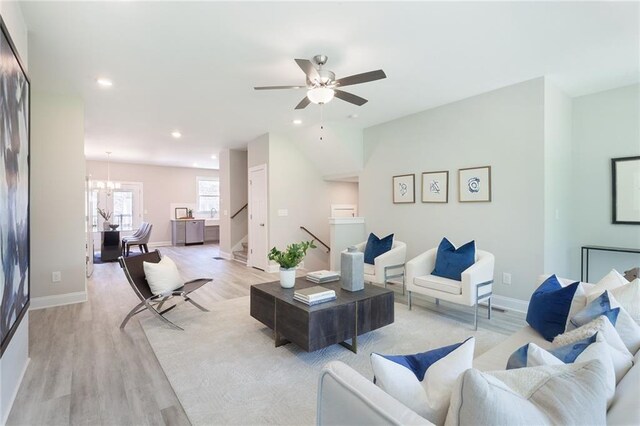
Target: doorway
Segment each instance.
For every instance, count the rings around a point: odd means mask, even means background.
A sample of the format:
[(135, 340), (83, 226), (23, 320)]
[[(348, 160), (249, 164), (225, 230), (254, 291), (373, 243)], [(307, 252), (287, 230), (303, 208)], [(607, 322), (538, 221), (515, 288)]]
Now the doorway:
[(250, 168), (248, 172), (248, 208), (249, 212), (248, 231), (248, 253), (247, 266), (256, 268), (267, 271), (268, 267), (268, 261), (267, 257), (268, 247), (268, 217), (267, 188), (267, 165), (262, 165)]

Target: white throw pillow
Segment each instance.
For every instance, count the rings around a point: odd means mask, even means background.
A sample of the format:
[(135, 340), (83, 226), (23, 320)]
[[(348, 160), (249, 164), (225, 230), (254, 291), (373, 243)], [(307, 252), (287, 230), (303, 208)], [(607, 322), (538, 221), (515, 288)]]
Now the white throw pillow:
[[(597, 359), (601, 360), (605, 366), (607, 381), (607, 407), (610, 406), (615, 394), (616, 378), (614, 366), (609, 346), (601, 332), (599, 332), (586, 342), (588, 345), (584, 349), (575, 347), (574, 344), (559, 347), (555, 345), (547, 350), (540, 347), (533, 343), (528, 344), (527, 352), (526, 367), (533, 367), (549, 365), (562, 365), (568, 363), (582, 363)], [(572, 349), (583, 350), (576, 356), (570, 353)], [(566, 359), (561, 359), (556, 356), (564, 356)]]
[(470, 369), (461, 375), (453, 389), (448, 413), (445, 425), (488, 425), (497, 424), (513, 426), (548, 425), (606, 425), (606, 370), (601, 360), (593, 360), (586, 363), (559, 365), (516, 369), (483, 373), (475, 369)]
[(635, 354), (640, 348), (640, 327), (617, 301), (610, 291), (607, 290), (594, 300), (587, 304), (588, 305), (569, 320), (575, 326), (579, 326), (584, 325), (601, 315), (607, 316), (611, 322), (630, 353)]
[(371, 361), (376, 384), (387, 393), (436, 425), (440, 425), (444, 423), (451, 395), (451, 390), (458, 377), (466, 370), (472, 367), (475, 339), (471, 337), (461, 344), (453, 345), (420, 354), (405, 356), (383, 356), (375, 353), (371, 353)]
[(617, 383), (621, 380), (633, 364), (633, 356), (629, 351), (613, 326), (607, 317), (603, 315), (588, 323), (576, 329), (557, 336), (553, 339), (553, 344), (557, 346), (565, 346), (588, 338), (598, 332), (602, 332), (602, 336), (609, 346), (610, 353), (614, 368)]
[(153, 294), (156, 295), (172, 291), (181, 287), (183, 283), (176, 265), (168, 256), (163, 256), (159, 263), (143, 262), (143, 267), (146, 279)]
[(611, 290), (624, 285), (629, 282), (618, 272), (614, 269), (613, 269), (605, 276), (586, 294), (587, 300), (587, 304), (594, 300), (607, 290)]
[(618, 303), (624, 308), (635, 322), (640, 326), (640, 279), (636, 278), (635, 280), (625, 285), (610, 290), (610, 292)]

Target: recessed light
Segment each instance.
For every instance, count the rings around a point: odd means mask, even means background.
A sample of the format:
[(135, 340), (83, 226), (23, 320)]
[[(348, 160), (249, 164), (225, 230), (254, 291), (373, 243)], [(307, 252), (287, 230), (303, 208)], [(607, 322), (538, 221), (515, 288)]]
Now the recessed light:
[(347, 117), (350, 119), (354, 119), (358, 118), (358, 114), (352, 114)]
[(198, 163), (193, 163), (193, 167), (198, 167)]
[(177, 138), (181, 138), (182, 134), (178, 131), (173, 131), (172, 133), (171, 131), (171, 136), (177, 139)]
[(302, 120), (298, 119), (294, 119), (296, 120), (293, 120), (293, 124), (298, 125), (302, 124)]
[(105, 78), (98, 78), (96, 81), (98, 85), (99, 85), (102, 87), (109, 87), (113, 86), (113, 82), (109, 79)]
[(212, 159), (217, 159), (217, 156), (216, 155), (212, 155), (211, 158)]

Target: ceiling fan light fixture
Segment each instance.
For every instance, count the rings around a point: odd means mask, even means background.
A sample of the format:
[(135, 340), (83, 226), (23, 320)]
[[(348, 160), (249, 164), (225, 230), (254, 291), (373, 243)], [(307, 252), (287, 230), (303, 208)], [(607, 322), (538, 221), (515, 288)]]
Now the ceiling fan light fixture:
[(331, 101), (334, 97), (335, 91), (332, 89), (324, 87), (311, 88), (307, 93), (307, 96), (310, 101), (315, 104), (325, 104)]

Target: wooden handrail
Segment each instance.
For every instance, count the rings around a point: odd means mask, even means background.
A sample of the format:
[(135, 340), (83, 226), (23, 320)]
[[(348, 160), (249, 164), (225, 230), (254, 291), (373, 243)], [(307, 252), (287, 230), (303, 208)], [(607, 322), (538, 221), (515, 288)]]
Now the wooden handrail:
[(317, 236), (312, 233), (306, 228), (304, 226), (300, 226), (300, 229), (304, 231), (313, 237), (313, 239), (325, 247), (326, 247), (328, 253), (331, 251), (330, 247), (317, 237)]
[(231, 219), (233, 219), (243, 210), (248, 207), (248, 203), (246, 204), (242, 207), (234, 214), (231, 217)]

